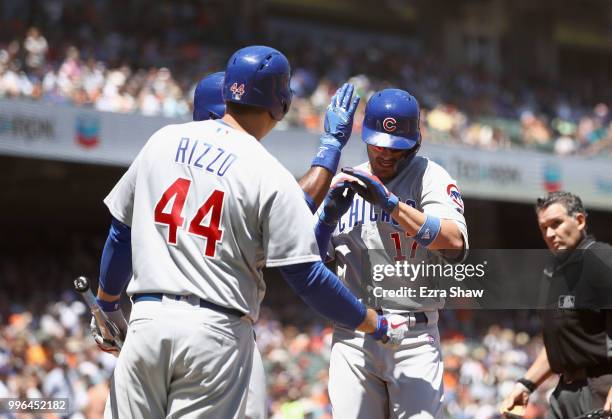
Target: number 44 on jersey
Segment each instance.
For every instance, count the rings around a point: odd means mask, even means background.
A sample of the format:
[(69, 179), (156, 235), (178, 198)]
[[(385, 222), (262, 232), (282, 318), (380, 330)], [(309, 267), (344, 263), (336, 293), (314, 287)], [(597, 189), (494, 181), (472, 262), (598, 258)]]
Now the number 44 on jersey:
[[(224, 200), (224, 192), (215, 188), (208, 197), (191, 218), (187, 228), (187, 233), (207, 239), (204, 251), (205, 257), (215, 257), (216, 251), (216, 243), (223, 237), (223, 230), (219, 228)], [(167, 243), (171, 245), (177, 245), (177, 239), (178, 229), (184, 229), (185, 218), (181, 216), (183, 209), (192, 181), (185, 178), (178, 178), (165, 190), (155, 207), (154, 214), (154, 219), (157, 224), (167, 225), (168, 229)], [(207, 217), (210, 212), (211, 214), (208, 225), (202, 225), (203, 220)], [(172, 205), (169, 212), (165, 212), (170, 201), (172, 201)]]

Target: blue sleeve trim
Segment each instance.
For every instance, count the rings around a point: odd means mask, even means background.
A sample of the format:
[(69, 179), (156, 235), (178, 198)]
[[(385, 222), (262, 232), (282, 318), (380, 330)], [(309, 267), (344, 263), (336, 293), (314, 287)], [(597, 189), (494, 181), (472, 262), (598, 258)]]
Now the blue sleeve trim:
[(440, 218), (430, 215), (426, 215), (426, 219), (423, 225), (421, 226), (414, 239), (417, 243), (423, 247), (428, 247), (435, 240), (439, 233), (441, 229), (441, 222)]
[(315, 234), (321, 257), (322, 261), (326, 261), (327, 257), (327, 252), (329, 243), (331, 239), (331, 236), (336, 226), (331, 226), (319, 220), (315, 227)]
[(307, 192), (303, 191), (304, 197), (305, 200), (312, 214), (313, 213), (314, 214), (316, 212), (317, 208), (315, 201), (313, 199)]
[(339, 278), (328, 269), (321, 261), (284, 266), (278, 269), (291, 287), (305, 302), (322, 315), (349, 328), (354, 329), (364, 321), (367, 311), (366, 306), (357, 299), (342, 283)]
[(119, 296), (131, 278), (132, 272), (131, 233), (131, 228), (122, 223), (113, 217), (106, 242), (101, 256), (99, 285), (105, 293)]

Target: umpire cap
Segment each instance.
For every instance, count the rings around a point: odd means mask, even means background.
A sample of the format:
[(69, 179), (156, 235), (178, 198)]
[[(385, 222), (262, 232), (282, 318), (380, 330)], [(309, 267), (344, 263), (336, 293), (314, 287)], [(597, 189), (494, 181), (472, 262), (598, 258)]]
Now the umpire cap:
[(249, 46), (236, 51), (229, 60), (226, 68), (223, 95), (224, 101), (260, 107), (267, 109), (273, 119), (280, 121), (288, 111), (292, 98), (292, 93), (289, 86), (290, 74), (290, 66), (286, 57), (276, 49), (265, 46)]
[(224, 72), (217, 72), (209, 75), (204, 78), (197, 84), (194, 95), (194, 101), (193, 120), (198, 121), (221, 118), (225, 113), (225, 104), (223, 98), (223, 94)]
[(420, 145), (421, 139), (419, 128), (419, 105), (416, 99), (407, 92), (399, 89), (384, 89), (373, 94), (367, 103), (362, 130), (362, 139), (365, 143), (377, 146), (398, 149), (412, 149)]

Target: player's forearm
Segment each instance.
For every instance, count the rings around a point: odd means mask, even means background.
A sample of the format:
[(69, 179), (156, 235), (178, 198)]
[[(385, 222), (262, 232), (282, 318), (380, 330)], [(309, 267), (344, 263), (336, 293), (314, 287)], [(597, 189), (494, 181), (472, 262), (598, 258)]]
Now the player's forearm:
[[(317, 261), (279, 267), (281, 274), (297, 295), (301, 297), (306, 303), (322, 315), (351, 329), (361, 328), (368, 329), (372, 326), (372, 320), (367, 316), (371, 316), (364, 304), (359, 301), (342, 283), (337, 276), (324, 266), (322, 262)], [(375, 322), (373, 330), (377, 327)]]
[(100, 300), (108, 302), (113, 302), (119, 299), (121, 294), (110, 294), (104, 291), (101, 286), (99, 286), (97, 292), (96, 297)]
[(99, 301), (106, 302), (114, 302), (118, 300), (121, 293), (130, 279), (132, 273), (131, 254), (131, 233), (130, 228), (113, 218), (107, 239), (102, 254), (100, 266), (100, 273), (98, 293), (97, 294)]
[(529, 368), (524, 377), (525, 378), (533, 382), (538, 386), (542, 384), (546, 379), (550, 377), (553, 373), (550, 367), (545, 348), (543, 348), (540, 352), (538, 356), (530, 368)]
[(368, 307), (365, 317), (363, 321), (356, 329), (357, 330), (366, 333), (372, 333), (377, 330), (378, 318), (378, 314), (372, 309)]
[(302, 178), (298, 182), (304, 193), (310, 196), (315, 205), (315, 208), (319, 206), (323, 201), (327, 192), (329, 189), (333, 175), (330, 171), (323, 167), (317, 166), (312, 166)]
[[(438, 249), (459, 250), (464, 247), (463, 236), (457, 225), (452, 220), (440, 219), (440, 229), (434, 241), (426, 247), (429, 249)], [(426, 221), (427, 215), (424, 213), (404, 203), (400, 202), (391, 215), (400, 225), (409, 236), (416, 236), (423, 225)]]

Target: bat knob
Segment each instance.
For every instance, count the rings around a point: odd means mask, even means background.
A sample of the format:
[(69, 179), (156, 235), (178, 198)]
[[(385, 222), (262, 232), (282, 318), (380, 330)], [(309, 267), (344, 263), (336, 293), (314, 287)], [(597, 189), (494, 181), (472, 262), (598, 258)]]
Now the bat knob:
[(89, 281), (85, 276), (80, 276), (73, 281), (73, 282), (75, 290), (80, 293), (86, 292), (90, 288)]

